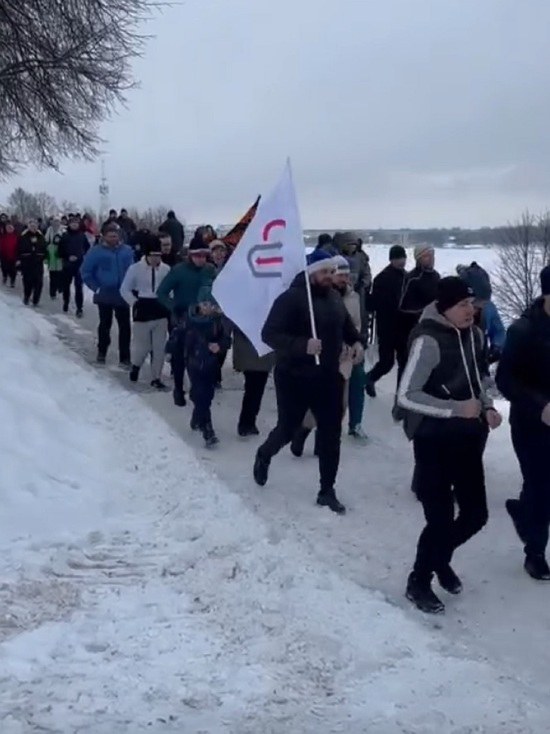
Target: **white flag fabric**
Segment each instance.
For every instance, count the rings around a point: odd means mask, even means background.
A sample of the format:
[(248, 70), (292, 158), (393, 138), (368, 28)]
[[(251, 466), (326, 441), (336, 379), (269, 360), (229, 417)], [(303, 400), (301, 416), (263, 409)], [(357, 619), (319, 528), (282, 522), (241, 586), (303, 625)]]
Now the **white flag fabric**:
[(228, 262), (214, 282), (213, 295), (225, 315), (239, 327), (252, 343), (261, 357), (272, 350), (261, 340), (261, 331), (274, 301), (290, 284), (296, 275), (306, 267), (305, 248), (290, 164), (289, 160), (282, 176), (270, 195), (261, 198), (257, 211)]

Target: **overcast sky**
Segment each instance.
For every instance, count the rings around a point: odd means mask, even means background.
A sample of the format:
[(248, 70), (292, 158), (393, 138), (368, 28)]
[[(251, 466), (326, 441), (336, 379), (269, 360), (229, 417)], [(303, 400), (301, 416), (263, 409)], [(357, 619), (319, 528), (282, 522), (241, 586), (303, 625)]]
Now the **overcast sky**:
[[(130, 95), (128, 107), (103, 126), (112, 207), (166, 204), (189, 222), (232, 222), (260, 192), (267, 192), (281, 172), (287, 155), (292, 159), (304, 227), (410, 227), (494, 224), (516, 217), (525, 206), (537, 211), (550, 207), (550, 0), (184, 0), (183, 4), (167, 9), (146, 29), (155, 36), (135, 70), (142, 87)], [(65, 163), (62, 174), (30, 171), (0, 187), (0, 202), (17, 184), (33, 190), (47, 190), (58, 198), (98, 207), (99, 164)]]

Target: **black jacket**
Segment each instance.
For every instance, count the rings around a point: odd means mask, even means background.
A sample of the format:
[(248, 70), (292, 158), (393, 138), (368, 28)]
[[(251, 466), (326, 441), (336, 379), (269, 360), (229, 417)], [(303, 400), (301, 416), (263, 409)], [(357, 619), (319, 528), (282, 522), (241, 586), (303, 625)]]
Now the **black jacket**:
[(159, 227), (159, 231), (170, 235), (174, 246), (177, 252), (179, 253), (183, 246), (185, 239), (185, 233), (184, 228), (177, 218), (169, 218)]
[(376, 315), (377, 331), (379, 336), (385, 336), (388, 332), (391, 334), (395, 328), (401, 297), (403, 291), (406, 274), (405, 270), (397, 268), (390, 264), (381, 271), (374, 279), (371, 300), (373, 309)]
[[(78, 267), (81, 265), (85, 255), (89, 248), (89, 244), (88, 239), (84, 233), (79, 230), (75, 231), (69, 229), (62, 234), (58, 249), (58, 257), (62, 261), (64, 266), (73, 266)], [(72, 260), (69, 258), (76, 258), (76, 260)]]
[(493, 404), (484, 389), (482, 372), (484, 363), (483, 344), (483, 335), (477, 327), (457, 330), (432, 306), (426, 309), (420, 322), (413, 330), (410, 337), (410, 352), (407, 366), (398, 389), (398, 405), (406, 411), (404, 428), (408, 436), (441, 434), (447, 432), (454, 435), (486, 428), (485, 422), (460, 417), (459, 403), (474, 398), (480, 400), (485, 409)]
[(543, 309), (543, 299), (538, 299), (525, 313), (509, 327), (504, 348), (500, 360), (496, 375), (497, 387), (505, 398), (510, 401), (510, 424), (521, 425), (534, 429), (550, 430), (541, 420), (543, 410), (550, 401), (550, 318)]
[(437, 288), (440, 277), (439, 273), (434, 270), (427, 270), (417, 266), (406, 275), (402, 294), (399, 306), (400, 312), (415, 314), (419, 318), (425, 308), (431, 303), (436, 300), (437, 294)]
[(317, 369), (338, 373), (342, 349), (344, 344), (351, 346), (360, 341), (360, 336), (355, 327), (340, 295), (333, 289), (321, 289), (313, 285), (311, 287), (314, 316), (318, 339), (322, 341), (323, 348), (320, 357), (320, 366), (316, 366), (314, 357), (307, 354), (307, 342), (312, 336), (310, 316), (304, 273), (300, 273), (294, 280), (289, 289), (282, 293), (274, 302), (262, 330), (262, 340), (276, 352), (276, 365), (297, 375), (315, 377)]
[(35, 266), (38, 267), (42, 266), (47, 254), (47, 247), (45, 237), (40, 231), (32, 232), (26, 230), (21, 235), (18, 242), (17, 257), (21, 264), (21, 268), (23, 269)]

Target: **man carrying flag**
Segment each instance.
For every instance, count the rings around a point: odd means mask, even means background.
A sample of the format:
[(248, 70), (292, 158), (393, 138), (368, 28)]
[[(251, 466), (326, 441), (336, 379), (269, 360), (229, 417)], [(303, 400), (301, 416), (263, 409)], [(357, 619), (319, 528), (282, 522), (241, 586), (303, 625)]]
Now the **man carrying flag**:
[(312, 254), (306, 277), (305, 247), (289, 162), (279, 182), (269, 196), (260, 198), (255, 215), (230, 259), (214, 283), (213, 294), (223, 312), (248, 338), (260, 356), (275, 350), (277, 364), (274, 375), (278, 409), (278, 424), (258, 452), (254, 467), (254, 477), (259, 486), (266, 483), (271, 460), (285, 444), (289, 443), (308, 410), (312, 411), (317, 423), (321, 485), (318, 503), (340, 513), (346, 510), (337, 500), (334, 487), (339, 461), (343, 397), (343, 382), (338, 368), (343, 342), (361, 351), (360, 337), (351, 320), (340, 296), (332, 290), (333, 264), (330, 255), (321, 250)]
[[(321, 250), (315, 250), (309, 258), (305, 273), (300, 273), (288, 289), (277, 298), (262, 329), (262, 339), (277, 353), (274, 374), (278, 414), (277, 424), (257, 453), (254, 468), (254, 480), (261, 486), (265, 485), (271, 460), (290, 441), (301, 424), (307, 411), (311, 409), (317, 424), (317, 442), (320, 478), (320, 489), (316, 503), (344, 515), (345, 507), (339, 501), (335, 492), (335, 483), (339, 465), (344, 381), (340, 372), (340, 361), (343, 345), (351, 346), (355, 359), (360, 359), (362, 352), (359, 334), (354, 325), (341, 297), (332, 288), (334, 264), (329, 254)], [(306, 279), (309, 283), (317, 336), (313, 338)]]

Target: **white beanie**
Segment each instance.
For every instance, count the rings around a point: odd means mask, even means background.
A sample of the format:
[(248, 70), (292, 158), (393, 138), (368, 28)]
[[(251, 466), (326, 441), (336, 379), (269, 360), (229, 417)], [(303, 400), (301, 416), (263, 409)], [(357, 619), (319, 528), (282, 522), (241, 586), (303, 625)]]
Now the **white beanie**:
[(337, 255), (332, 258), (332, 262), (335, 270), (338, 273), (346, 273), (346, 274), (351, 272), (350, 264), (347, 258), (341, 255)]
[(414, 249), (414, 256), (415, 260), (419, 260), (423, 255), (434, 252), (434, 247), (428, 244), (417, 245)]

